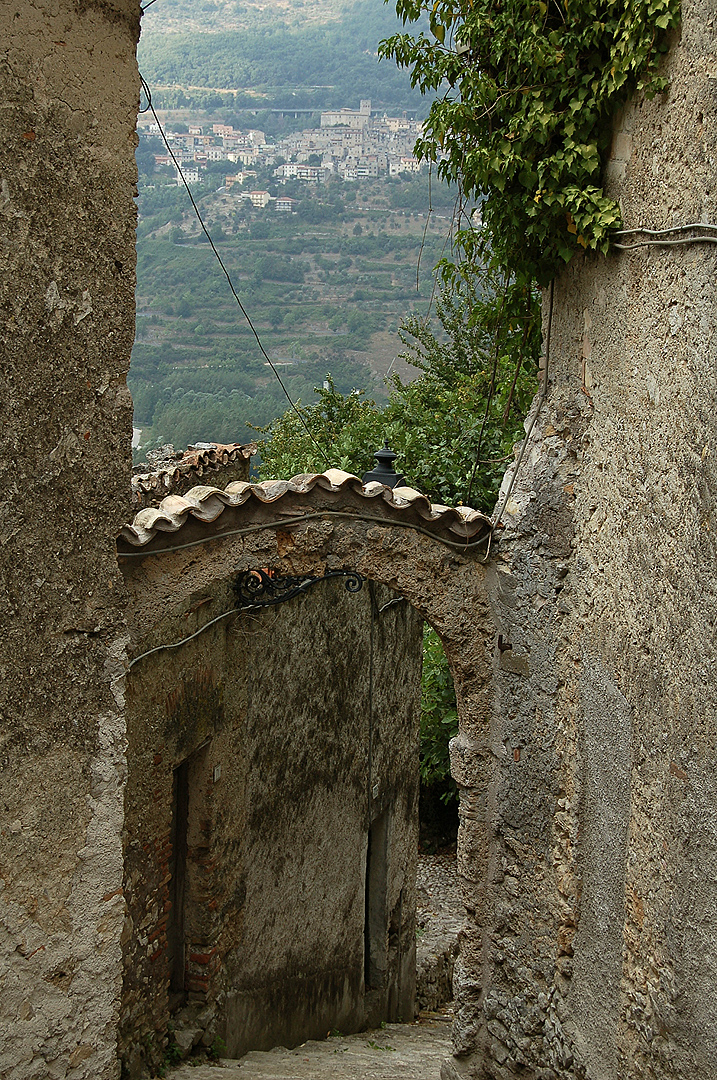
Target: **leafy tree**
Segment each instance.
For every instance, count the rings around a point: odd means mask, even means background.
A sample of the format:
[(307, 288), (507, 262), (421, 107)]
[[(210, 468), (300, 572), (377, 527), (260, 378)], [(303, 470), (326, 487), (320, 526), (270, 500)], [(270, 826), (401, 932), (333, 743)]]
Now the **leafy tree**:
[(380, 443), (383, 428), (381, 409), (360, 390), (342, 394), (337, 391), (332, 376), (327, 374), (324, 386), (316, 389), (318, 400), (313, 404), (288, 410), (277, 420), (257, 431), (271, 436), (261, 444), (261, 476), (265, 478), (285, 478), (304, 473), (318, 473), (331, 466), (360, 475), (372, 467), (374, 451)]
[[(428, 15), (429, 33), (400, 33), (382, 42), (378, 52), (410, 70), (412, 86), (437, 95), (415, 150), (419, 158), (436, 164), (439, 178), (458, 185), (457, 222), (453, 253), (440, 266), (445, 292), (442, 315), (451, 347), (441, 346), (427, 326), (414, 319), (404, 325), (423, 376), (411, 387), (400, 388), (401, 405), (408, 404), (412, 422), (405, 445), (404, 466), (423, 490), (456, 492), (465, 485), (466, 463), (462, 434), (475, 450), (467, 492), (487, 498), (494, 489), (495, 469), (512, 429), (511, 406), (520, 402), (527, 365), (538, 358), (537, 293), (579, 251), (607, 252), (611, 231), (621, 222), (618, 204), (604, 194), (601, 178), (612, 133), (613, 112), (637, 89), (651, 94), (665, 87), (656, 70), (661, 53), (667, 49), (667, 31), (679, 25), (679, 0), (514, 0), (396, 0), (396, 11), (406, 25)], [(445, 666), (428, 639), (424, 669), (421, 778), (448, 775), (447, 736), (456, 729)], [(493, 353), (493, 364), (485, 366), (486, 350)], [(431, 427), (431, 409), (441, 428)]]
[[(401, 355), (419, 371), (418, 379), (404, 383), (397, 376), (392, 380), (389, 401), (382, 409), (359, 393), (339, 394), (329, 376), (314, 405), (298, 407), (303, 423), (292, 409), (263, 431), (268, 437), (262, 448), (264, 474), (278, 476), (325, 469), (329, 464), (360, 475), (372, 467), (372, 455), (386, 437), (399, 455), (399, 465), (408, 482), (436, 502), (451, 505), (466, 502), (489, 513), (505, 466), (534, 393), (535, 371), (529, 360), (539, 328), (531, 310), (524, 319), (505, 326), (500, 314), (501, 298), (474, 296), (470, 303), (445, 291), (436, 306), (443, 332), (439, 338), (433, 326), (417, 315), (404, 320), (400, 333), (406, 351)], [(524, 340), (525, 367), (516, 373), (511, 367), (507, 338)], [(355, 311), (349, 317), (349, 329), (367, 317)]]
[[(466, 500), (489, 512), (508, 457), (534, 392), (534, 371), (529, 362), (506, 378), (511, 356), (501, 350), (510, 334), (518, 338), (528, 358), (539, 330), (530, 303), (524, 320), (506, 324), (503, 297), (475, 295), (469, 300), (444, 290), (437, 308), (443, 332), (440, 340), (430, 323), (415, 315), (404, 321), (400, 334), (407, 351), (403, 354), (421, 373), (409, 384), (394, 378), (388, 404), (381, 408), (358, 392), (340, 395), (328, 376), (315, 404), (289, 411), (262, 431), (270, 437), (262, 445), (262, 476), (278, 478), (305, 472), (321, 472), (329, 465), (361, 475), (372, 467), (373, 452), (386, 437), (399, 455), (398, 466), (409, 482), (436, 502), (452, 505)], [(447, 802), (455, 798), (456, 788), (450, 777), (448, 742), (457, 732), (457, 712), (452, 679), (439, 637), (427, 627), (424, 639), (421, 728), (421, 783)]]

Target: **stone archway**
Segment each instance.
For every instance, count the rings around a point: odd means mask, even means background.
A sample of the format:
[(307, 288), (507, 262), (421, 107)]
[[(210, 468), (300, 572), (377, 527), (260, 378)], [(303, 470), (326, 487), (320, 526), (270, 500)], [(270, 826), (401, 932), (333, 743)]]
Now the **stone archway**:
[(456, 977), (457, 1018), (455, 1032), (457, 1050), (464, 1053), (475, 1049), (480, 1019), (480, 991), (486, 882), (489, 877), (489, 806), (493, 757), (489, 737), (492, 696), (492, 654), (495, 635), (485, 587), (484, 563), (490, 539), (490, 521), (475, 511), (432, 506), (423, 496), (406, 488), (393, 492), (379, 484), (363, 486), (357, 478), (335, 471), (258, 485), (235, 483), (222, 490), (196, 487), (185, 496), (166, 498), (158, 509), (143, 509), (123, 531), (118, 544), (119, 561), (132, 599), (129, 612), (132, 664), (154, 650), (165, 649), (167, 626), (193, 610), (199, 596), (220, 584), (225, 588), (226, 613), (233, 613), (231, 585), (240, 573), (268, 568), (275, 574), (314, 578), (335, 571), (354, 572), (401, 595), (440, 634), (454, 678), (459, 714), (459, 737), (452, 743), (452, 772), (461, 791), (457, 865), (468, 915)]

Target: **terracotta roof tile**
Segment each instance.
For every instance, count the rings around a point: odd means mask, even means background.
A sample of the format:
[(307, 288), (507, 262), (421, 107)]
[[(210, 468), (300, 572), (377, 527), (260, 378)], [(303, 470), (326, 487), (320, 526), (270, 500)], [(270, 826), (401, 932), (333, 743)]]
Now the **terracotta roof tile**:
[(256, 453), (257, 447), (255, 443), (241, 444), (217, 444), (191, 447), (182, 453), (171, 455), (169, 461), (160, 461), (155, 467), (140, 471), (135, 470), (132, 480), (133, 501), (140, 506), (156, 502), (176, 489), (185, 489), (206, 477), (217, 478), (218, 471), (233, 466), (241, 466)]
[(418, 526), (452, 543), (477, 540), (491, 532), (490, 519), (480, 512), (463, 506), (452, 508), (430, 503), (428, 498), (412, 488), (402, 487), (392, 490), (374, 481), (364, 486), (358, 477), (334, 468), (320, 474), (301, 474), (289, 480), (267, 480), (255, 484), (239, 481), (228, 484), (225, 489), (207, 486), (196, 486), (183, 495), (169, 495), (157, 506), (139, 510), (132, 523), (123, 527), (120, 539), (133, 547), (143, 547), (162, 533), (175, 534), (191, 519), (209, 523), (215, 521), (227, 507), (273, 506), (289, 496), (293, 513), (311, 513), (319, 505), (331, 512), (331, 503), (345, 504), (347, 495), (353, 495), (352, 508), (358, 514), (362, 513), (383, 519), (388, 525), (393, 520)]

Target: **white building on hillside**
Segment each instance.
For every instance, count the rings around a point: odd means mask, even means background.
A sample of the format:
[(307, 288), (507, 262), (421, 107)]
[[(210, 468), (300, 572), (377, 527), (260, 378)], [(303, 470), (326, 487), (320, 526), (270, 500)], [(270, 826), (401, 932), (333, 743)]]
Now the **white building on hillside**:
[(358, 111), (346, 109), (332, 110), (321, 113), (320, 127), (342, 126), (354, 129), (362, 129), (369, 124), (371, 116), (371, 99), (363, 99), (360, 103), (360, 107)]

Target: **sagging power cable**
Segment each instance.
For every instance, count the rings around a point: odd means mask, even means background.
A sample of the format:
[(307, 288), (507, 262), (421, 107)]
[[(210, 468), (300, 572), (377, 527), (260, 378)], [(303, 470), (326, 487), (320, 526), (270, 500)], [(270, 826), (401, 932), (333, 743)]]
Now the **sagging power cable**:
[[(645, 247), (663, 247), (702, 243), (717, 244), (717, 224), (705, 222), (695, 222), (663, 229), (653, 229), (642, 227), (618, 230), (612, 233), (612, 237), (623, 239), (643, 236), (649, 238), (631, 243), (622, 243), (612, 239), (611, 246), (617, 250), (630, 251)], [(505, 495), (497, 507), (492, 520), (493, 529), (498, 526), (514, 487), (535, 425), (547, 395), (554, 294), (554, 278), (550, 287), (544, 375), (540, 392), (535, 410), (520, 451), (510, 480)]]
[(292, 399), (277, 369), (268, 354), (250, 317), (238, 294), (225, 264), (211, 237), (179, 163), (170, 145), (154, 107), (150, 89), (144, 78), (140, 75), (141, 84), (147, 100), (147, 107), (139, 111), (143, 113), (150, 111), (157, 125), (159, 132), (186, 191), (200, 226), (227, 281), (232, 294), (253, 334), (261, 352), (279, 383), (286, 398), (309, 438), (320, 454), (326, 465), (330, 467), (330, 462), (323, 449), (311, 432), (301, 412)]

